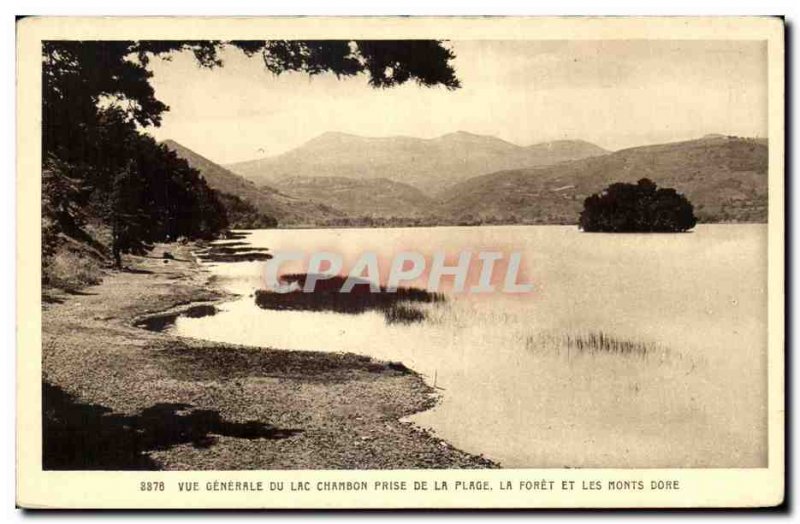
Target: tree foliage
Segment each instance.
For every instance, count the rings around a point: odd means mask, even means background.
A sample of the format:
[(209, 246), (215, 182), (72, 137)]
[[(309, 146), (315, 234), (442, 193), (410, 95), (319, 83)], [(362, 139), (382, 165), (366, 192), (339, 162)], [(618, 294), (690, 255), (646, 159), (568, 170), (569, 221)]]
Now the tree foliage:
[(277, 227), (278, 221), (273, 217), (262, 214), (252, 205), (238, 196), (231, 194), (220, 192), (219, 196), (226, 211), (230, 228), (235, 229), (269, 229)]
[(585, 200), (579, 221), (579, 227), (588, 232), (682, 232), (693, 228), (697, 222), (692, 205), (685, 197), (672, 188), (659, 188), (646, 177), (634, 184), (626, 183), (613, 183), (601, 193), (592, 195)]
[(313, 75), (328, 73), (346, 77), (366, 73), (371, 86), (386, 88), (402, 84), (411, 80), (428, 87), (439, 85), (454, 89), (460, 86), (450, 62), (455, 56), (441, 41), (431, 40), (322, 40), (318, 41), (282, 40), (259, 41), (48, 41), (43, 43), (43, 72), (45, 131), (45, 150), (51, 150), (70, 136), (63, 133), (65, 127), (87, 125), (98, 103), (111, 100), (118, 102), (135, 122), (142, 126), (159, 126), (162, 113), (169, 108), (157, 99), (149, 80), (153, 76), (147, 65), (156, 57), (167, 59), (175, 52), (191, 52), (201, 67), (212, 68), (223, 66), (221, 51), (227, 47), (237, 48), (250, 57), (259, 56), (268, 70), (277, 75), (289, 71), (301, 72)]
[(137, 130), (135, 123), (127, 119), (124, 111), (113, 106), (97, 110), (93, 116), (95, 120), (85, 134), (74, 140), (73, 147), (57, 149), (67, 159), (62, 158), (55, 152), (48, 152), (43, 170), (43, 241), (46, 254), (54, 249), (60, 234), (86, 241), (83, 227), (87, 221), (99, 222), (111, 231), (111, 250), (116, 264), (120, 266), (122, 253), (145, 253), (153, 242), (180, 238), (211, 238), (228, 226), (226, 215), (218, 196), (194, 169), (166, 147), (158, 144), (153, 138)]
[[(223, 66), (222, 49), (234, 47), (250, 57), (260, 57), (266, 69), (277, 75), (290, 70), (311, 75), (331, 73), (341, 77), (365, 73), (371, 86), (385, 88), (413, 80), (424, 86), (442, 85), (450, 89), (460, 87), (450, 62), (454, 55), (439, 41), (390, 41), (336, 40), (314, 41), (265, 40), (253, 41), (43, 41), (42, 76), (43, 84), (42, 117), (44, 246), (48, 247), (59, 234), (76, 235), (88, 219), (101, 220), (112, 232), (112, 250), (118, 263), (122, 252), (142, 252), (151, 242), (182, 237), (211, 237), (229, 225), (222, 200), (188, 164), (144, 133), (143, 128), (159, 125), (167, 106), (156, 98), (149, 63), (156, 58), (168, 60), (176, 52), (191, 52), (200, 67), (211, 68)], [(225, 201), (244, 213), (250, 213), (228, 197)]]

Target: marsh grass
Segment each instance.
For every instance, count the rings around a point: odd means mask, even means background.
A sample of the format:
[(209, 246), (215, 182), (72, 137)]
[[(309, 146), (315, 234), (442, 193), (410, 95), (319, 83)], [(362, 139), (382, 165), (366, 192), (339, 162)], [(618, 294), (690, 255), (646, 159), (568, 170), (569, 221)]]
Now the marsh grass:
[(302, 290), (307, 274), (290, 274), (280, 277), (286, 283), (297, 283), (297, 289), (286, 293), (280, 293), (264, 290), (256, 290), (255, 301), (258, 306), (264, 309), (306, 311), (328, 311), (349, 314), (359, 314), (369, 311), (379, 311), (384, 314), (387, 323), (407, 323), (419, 322), (427, 318), (424, 311), (411, 307), (410, 303), (432, 304), (446, 301), (445, 294), (429, 292), (423, 289), (402, 287), (391, 293), (382, 287), (380, 292), (371, 292), (367, 285), (357, 285), (348, 293), (339, 292), (347, 279), (339, 276), (317, 281), (314, 291), (307, 293)]
[(564, 342), (567, 347), (582, 352), (600, 352), (607, 353), (628, 354), (644, 356), (653, 353), (659, 347), (652, 343), (623, 339), (614, 336), (601, 331), (576, 336), (568, 335), (564, 337)]
[(653, 357), (664, 358), (668, 353), (667, 348), (661, 344), (645, 340), (636, 340), (615, 335), (601, 330), (578, 333), (545, 333), (533, 336), (529, 335), (525, 339), (526, 349), (535, 351), (543, 349), (556, 349), (560, 352), (566, 352), (567, 356), (592, 355), (605, 354), (649, 358)]
[(490, 331), (499, 327), (512, 326), (518, 323), (517, 315), (500, 309), (486, 310), (479, 311), (470, 305), (463, 305), (460, 307), (451, 307), (433, 308), (428, 311), (427, 320), (428, 324), (452, 327), (460, 329), (471, 328), (482, 328), (483, 330)]
[(419, 309), (403, 304), (393, 304), (383, 311), (384, 317), (387, 324), (411, 324), (421, 322), (426, 319), (426, 313)]

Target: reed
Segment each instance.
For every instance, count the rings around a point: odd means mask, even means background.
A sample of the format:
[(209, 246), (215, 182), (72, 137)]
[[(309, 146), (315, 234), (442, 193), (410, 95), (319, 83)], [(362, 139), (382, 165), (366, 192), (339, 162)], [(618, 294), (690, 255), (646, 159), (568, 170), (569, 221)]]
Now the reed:
[(387, 324), (411, 324), (423, 321), (426, 317), (425, 311), (403, 304), (393, 304), (383, 311), (384, 317)]
[(543, 348), (557, 348), (561, 351), (566, 350), (570, 355), (587, 354), (608, 354), (638, 356), (643, 357), (656, 355), (663, 356), (667, 350), (660, 344), (648, 341), (628, 339), (599, 330), (582, 333), (554, 334), (542, 334), (535, 336), (526, 336), (525, 341), (526, 348), (530, 350), (537, 350)]

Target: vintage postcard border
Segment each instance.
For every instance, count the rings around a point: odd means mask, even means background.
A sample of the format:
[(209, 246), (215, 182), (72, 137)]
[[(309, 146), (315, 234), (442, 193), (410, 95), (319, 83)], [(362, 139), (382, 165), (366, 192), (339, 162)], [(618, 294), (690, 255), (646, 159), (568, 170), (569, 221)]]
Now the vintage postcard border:
[[(17, 239), (17, 504), (29, 508), (430, 508), (733, 507), (778, 505), (784, 497), (784, 60), (784, 29), (782, 18), (600, 18), (254, 18), (33, 18), (18, 21), (17, 78), (17, 188), (18, 216)], [(338, 471), (82, 472), (41, 471), (41, 353), (40, 242), (41, 40), (52, 39), (188, 39), (263, 38), (265, 33), (279, 38), (354, 38), (533, 39), (748, 39), (768, 40), (769, 114), (769, 336), (769, 467), (761, 469), (583, 470), (568, 469), (472, 471), (440, 470)], [(178, 493), (177, 481), (208, 481), (303, 481), (406, 480), (410, 489), (403, 491), (346, 491), (220, 492)], [(553, 480), (555, 489), (547, 491), (501, 491), (479, 492), (433, 490), (435, 481), (488, 480), (494, 484), (504, 480)], [(647, 484), (658, 479), (679, 481), (679, 490), (599, 491), (579, 489), (583, 481), (642, 480)], [(140, 492), (140, 481), (164, 480), (170, 488), (163, 492)], [(415, 482), (427, 482), (428, 490), (412, 489)]]

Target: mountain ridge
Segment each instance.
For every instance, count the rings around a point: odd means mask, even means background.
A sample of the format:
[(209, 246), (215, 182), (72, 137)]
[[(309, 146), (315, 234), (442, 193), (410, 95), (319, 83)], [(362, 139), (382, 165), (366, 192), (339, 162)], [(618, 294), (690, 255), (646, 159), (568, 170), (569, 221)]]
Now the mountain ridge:
[[(767, 213), (767, 177), (768, 145), (765, 139), (710, 134), (698, 139), (632, 147), (605, 154), (522, 168), (502, 169), (463, 179), (434, 194), (397, 179), (382, 171), (370, 177), (286, 175), (271, 185), (257, 185), (192, 152), (190, 163), (200, 168), (212, 188), (230, 191), (232, 180), (240, 197), (260, 202), (263, 208), (276, 214), (282, 225), (344, 226), (440, 225), (495, 223), (575, 224), (585, 198), (615, 182), (633, 182), (646, 176), (662, 187), (673, 187), (690, 199), (701, 222), (765, 222)], [(572, 155), (568, 148), (583, 146), (582, 142), (569, 140), (527, 146)], [(467, 133), (453, 133), (442, 141), (449, 144), (484, 139)], [(340, 133), (330, 133), (322, 142), (351, 141), (353, 137)], [(227, 175), (221, 184), (218, 179), (220, 172)], [(501, 140), (498, 147), (505, 148)]]
[(702, 222), (767, 222), (768, 145), (765, 139), (724, 136), (712, 136), (693, 140), (633, 147), (605, 155), (540, 167), (506, 170), (473, 177), (452, 187), (437, 209), (437, 214), (448, 217), (456, 223), (576, 223), (585, 198), (615, 182), (634, 182), (641, 178), (649, 178), (662, 187), (671, 187), (686, 195), (695, 207), (695, 213)]
[(353, 218), (377, 217), (382, 218), (420, 218), (428, 216), (431, 208), (435, 207), (436, 202), (415, 187), (383, 177), (363, 180), (341, 177), (291, 177), (281, 181), (277, 187), (282, 191), (305, 199), (325, 203)]
[(317, 136), (294, 149), (279, 155), (226, 165), (228, 169), (258, 184), (279, 185), (281, 180), (290, 177), (340, 177), (356, 179), (386, 178), (413, 186), (432, 196), (454, 184), (474, 176), (505, 169), (543, 165), (609, 153), (604, 149), (583, 140), (563, 140), (520, 146), (494, 136), (458, 131), (433, 138), (420, 138), (405, 136), (381, 137), (368, 137), (338, 132), (328, 132)]
[(259, 186), (217, 164), (200, 154), (172, 139), (166, 139), (160, 143), (188, 162), (190, 166), (198, 170), (211, 188), (223, 193), (236, 196), (250, 204), (259, 212), (277, 219), (279, 224), (288, 225), (314, 224), (322, 223), (330, 217), (342, 216), (341, 212), (323, 203), (311, 202), (285, 193), (274, 187), (263, 185)]

